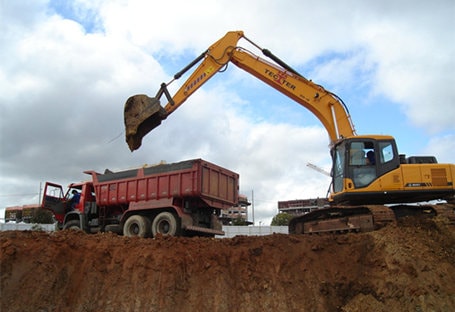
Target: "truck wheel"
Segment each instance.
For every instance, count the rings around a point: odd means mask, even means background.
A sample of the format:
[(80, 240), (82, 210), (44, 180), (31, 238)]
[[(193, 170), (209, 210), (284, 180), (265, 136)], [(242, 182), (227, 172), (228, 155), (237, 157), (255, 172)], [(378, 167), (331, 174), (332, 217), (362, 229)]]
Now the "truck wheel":
[(176, 236), (179, 234), (179, 230), (176, 218), (174, 214), (167, 212), (162, 212), (155, 217), (153, 221), (152, 228), (152, 234), (154, 237), (158, 234), (160, 234), (166, 236)]
[(63, 227), (63, 230), (81, 230), (80, 223), (80, 221), (78, 220), (70, 220), (72, 221), (68, 221)]
[(126, 221), (124, 225), (123, 230), (124, 236), (133, 237), (148, 237), (150, 234), (150, 220), (147, 218), (143, 216), (137, 215), (131, 215)]

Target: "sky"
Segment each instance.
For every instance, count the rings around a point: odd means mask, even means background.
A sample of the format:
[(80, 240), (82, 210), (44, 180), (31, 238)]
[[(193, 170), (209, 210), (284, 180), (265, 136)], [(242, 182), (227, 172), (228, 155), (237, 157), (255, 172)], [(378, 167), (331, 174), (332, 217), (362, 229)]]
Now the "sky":
[[(158, 127), (146, 136), (139, 151), (130, 152), (124, 138), (123, 107), (128, 97), (135, 94), (155, 95), (161, 83), (170, 81), (174, 75), (229, 31), (243, 30), (246, 36), (263, 48), (267, 48), (303, 75), (338, 95), (347, 105), (358, 134), (389, 134), (395, 136), (401, 155), (435, 155), (439, 162), (455, 163), (455, 2), (451, 0), (419, 1), (412, 0), (374, 1), (348, 0), (343, 1), (195, 0), (142, 1), (138, 0), (96, 0), (52, 1), (0, 0), (0, 216), (4, 216), (3, 207), (39, 202), (39, 194), (46, 180), (64, 185), (89, 179), (83, 170), (122, 170), (165, 161), (169, 163), (200, 158), (237, 172), (240, 176), (240, 192), (253, 201), (254, 215), (249, 210), (249, 220), (266, 226), (277, 213), (277, 201), (327, 196), (330, 178), (307, 166), (309, 162), (329, 172), (331, 166), (328, 135), (320, 122), (307, 110), (232, 64), (222, 73), (217, 74), (193, 95)], [(169, 89), (175, 92), (188, 75), (170, 84)], [(251, 48), (248, 42), (240, 40), (239, 46)]]

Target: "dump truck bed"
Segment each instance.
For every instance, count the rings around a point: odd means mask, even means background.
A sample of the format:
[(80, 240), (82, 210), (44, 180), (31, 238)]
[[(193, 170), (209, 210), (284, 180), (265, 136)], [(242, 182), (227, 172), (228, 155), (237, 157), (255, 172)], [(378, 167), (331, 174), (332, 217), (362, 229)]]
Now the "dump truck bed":
[(133, 202), (155, 200), (174, 197), (184, 198), (199, 197), (213, 207), (220, 208), (230, 207), (236, 204), (238, 200), (238, 192), (239, 174), (201, 159), (194, 159), (170, 164), (162, 164), (154, 166), (117, 172), (110, 172), (103, 174), (90, 171), (85, 172), (91, 174), (95, 190), (97, 204), (101, 206), (126, 204)]

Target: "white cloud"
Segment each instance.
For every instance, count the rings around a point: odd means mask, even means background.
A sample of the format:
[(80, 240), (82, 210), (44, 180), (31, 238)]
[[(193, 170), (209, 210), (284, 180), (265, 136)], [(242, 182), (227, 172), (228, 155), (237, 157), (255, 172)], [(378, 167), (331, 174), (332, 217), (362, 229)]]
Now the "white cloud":
[(439, 155), (442, 157), (437, 157), (438, 163), (454, 163), (453, 156), (453, 152), (455, 149), (455, 134), (445, 134), (447, 135), (436, 136), (430, 139), (427, 145), (422, 152), (428, 155)]
[[(62, 16), (49, 7), (49, 1), (17, 1), (2, 2), (0, 45), (0, 163), (2, 195), (35, 193), (40, 181), (51, 180), (64, 184), (89, 177), (82, 174), (83, 170), (121, 169), (164, 160), (170, 162), (201, 157), (241, 173), (241, 189), (248, 193), (254, 189), (256, 200), (256, 220), (270, 220), (276, 212), (276, 201), (325, 195), (328, 185), (327, 177), (304, 166), (309, 161), (325, 168), (330, 167), (326, 133), (316, 120), (303, 114), (301, 106), (289, 107), (281, 97), (274, 98), (268, 87), (231, 68), (195, 93), (185, 104), (145, 138), (141, 149), (131, 154), (122, 136), (116, 139), (123, 129), (123, 104), (130, 95), (141, 93), (154, 95), (162, 81), (169, 81), (173, 70), (160, 63), (160, 59), (173, 60), (176, 67), (182, 59), (191, 60), (230, 30), (244, 30), (247, 36), (317, 82), (322, 82), (345, 94), (356, 93), (355, 98), (381, 97), (390, 100), (387, 107), (395, 106), (429, 138), (416, 138), (415, 147), (428, 146), (428, 152), (437, 152), (438, 159), (453, 163), (454, 99), (454, 25), (452, 1), (436, 1), (431, 3), (408, 1), (359, 2), (307, 1), (217, 1), (207, 6), (207, 1), (98, 1), (80, 0), (69, 2), (67, 15)], [(1, 196), (1, 206), (15, 205), (18, 198)], [(358, 103), (348, 103), (351, 112), (357, 108)], [(375, 124), (380, 116), (365, 117)], [(20, 200), (35, 200), (32, 195)]]
[[(445, 128), (454, 129), (455, 108), (452, 104), (455, 99), (454, 89), (448, 86), (455, 84), (455, 77), (452, 72), (455, 67), (455, 60), (449, 55), (454, 55), (455, 49), (453, 42), (455, 22), (440, 30), (442, 34), (427, 31), (428, 24), (411, 24), (399, 25), (399, 30), (391, 21), (373, 26), (365, 31), (370, 37), (368, 41), (372, 51), (372, 56), (376, 61), (378, 70), (374, 88), (376, 92), (381, 93), (403, 106), (408, 117), (417, 125), (425, 127), (432, 131), (440, 131)], [(443, 14), (440, 19), (445, 19)]]

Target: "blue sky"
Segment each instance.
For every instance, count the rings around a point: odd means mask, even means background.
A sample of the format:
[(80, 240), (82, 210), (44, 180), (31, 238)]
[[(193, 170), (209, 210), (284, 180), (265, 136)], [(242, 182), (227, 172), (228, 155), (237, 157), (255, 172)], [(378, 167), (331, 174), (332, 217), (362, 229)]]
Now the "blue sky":
[[(226, 0), (212, 1), (209, 9), (206, 1), (171, 0), (163, 2), (132, 0), (114, 0), (34, 1), (16, 0), (1, 3), (0, 34), (0, 144), (0, 214), (3, 207), (37, 202), (40, 182), (49, 181), (65, 184), (89, 178), (81, 171), (92, 169), (102, 172), (106, 168), (117, 170), (165, 161), (172, 162), (195, 158), (202, 158), (238, 172), (241, 178), (241, 191), (249, 196), (254, 189), (256, 223), (268, 224), (277, 211), (277, 200), (326, 196), (328, 178), (305, 166), (309, 161), (329, 171), (330, 165), (327, 134), (318, 120), (302, 107), (231, 64), (226, 72), (217, 75), (199, 90), (158, 128), (146, 137), (140, 150), (130, 153), (123, 137), (123, 104), (129, 96), (139, 93), (155, 95), (161, 82), (165, 82), (228, 31), (243, 30), (248, 38), (272, 52), (305, 76), (340, 96), (348, 107), (358, 134), (391, 134), (396, 138), (400, 152), (409, 155), (434, 155), (442, 162), (455, 162), (452, 152), (455, 148), (455, 79), (453, 74), (455, 67), (455, 3), (449, 0), (437, 0), (430, 3), (404, 0), (392, 1), (298, 1), (284, 0), (279, 2)], [(169, 87), (174, 91), (188, 76), (184, 76)], [(240, 41), (239, 45), (253, 49), (246, 41)]]
[(97, 12), (89, 7), (83, 5), (79, 5), (77, 1), (55, 0), (50, 0), (48, 3), (48, 9), (50, 14), (57, 14), (66, 19), (75, 21), (82, 26), (87, 33), (93, 33), (98, 31), (102, 31), (102, 27), (97, 20)]

